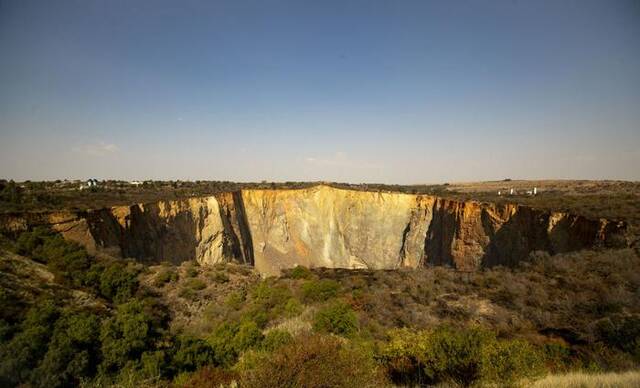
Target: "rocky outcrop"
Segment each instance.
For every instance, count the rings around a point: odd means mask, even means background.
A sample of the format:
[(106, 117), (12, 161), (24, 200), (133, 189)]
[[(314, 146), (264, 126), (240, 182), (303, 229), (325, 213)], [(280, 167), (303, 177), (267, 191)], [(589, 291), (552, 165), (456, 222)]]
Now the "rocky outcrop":
[(193, 259), (205, 265), (226, 261), (235, 261), (255, 266), (260, 273), (273, 274), (296, 265), (324, 267), (387, 269), (440, 265), (450, 266), (462, 270), (473, 270), (486, 266), (515, 264), (537, 249), (554, 253), (618, 244), (626, 228), (626, 223), (587, 219), (582, 216), (559, 212), (548, 212), (514, 204), (500, 205), (465, 202), (429, 196), (344, 190), (325, 186), (296, 190), (246, 190), (207, 197), (118, 207), (77, 213), (70, 212), (41, 214), (3, 215), (0, 224), (3, 229), (17, 231), (39, 223), (51, 225), (68, 239), (79, 242), (92, 251), (103, 251), (148, 262), (170, 261), (176, 263)]

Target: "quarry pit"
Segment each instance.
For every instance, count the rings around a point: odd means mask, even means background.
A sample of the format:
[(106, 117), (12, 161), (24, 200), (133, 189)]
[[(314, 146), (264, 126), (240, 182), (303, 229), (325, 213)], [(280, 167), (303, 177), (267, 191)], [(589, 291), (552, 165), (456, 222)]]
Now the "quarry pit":
[(0, 217), (0, 227), (5, 231), (17, 232), (39, 225), (47, 225), (60, 232), (66, 239), (80, 243), (91, 252), (136, 259), (146, 263), (195, 261), (205, 266), (223, 262), (232, 262), (250, 265), (263, 275), (276, 275), (283, 269), (297, 266), (360, 269), (391, 269), (448, 266), (465, 272), (498, 265), (515, 265), (537, 250), (553, 254), (593, 248), (618, 246), (622, 243), (627, 226), (625, 222), (590, 218), (565, 212), (542, 210), (515, 204), (495, 204), (456, 200), (427, 195), (358, 191), (319, 185), (310, 188), (281, 190), (251, 189), (208, 196), (83, 211), (62, 211), (43, 213), (4, 214)]

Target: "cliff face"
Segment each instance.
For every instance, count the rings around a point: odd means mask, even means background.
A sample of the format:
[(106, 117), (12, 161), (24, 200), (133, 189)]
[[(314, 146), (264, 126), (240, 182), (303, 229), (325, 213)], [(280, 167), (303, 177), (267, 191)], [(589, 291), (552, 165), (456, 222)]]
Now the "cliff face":
[(435, 197), (394, 193), (361, 192), (317, 186), (309, 189), (295, 190), (249, 190), (206, 197), (118, 207), (79, 213), (63, 213), (2, 216), (0, 226), (6, 230), (20, 230), (36, 224), (49, 224), (69, 239), (79, 242), (92, 251), (103, 250), (114, 254), (150, 262), (169, 261), (176, 263), (194, 258), (205, 265), (226, 261), (234, 261), (254, 265), (260, 273), (273, 274), (296, 265), (352, 268), (388, 269), (431, 265), (447, 265), (463, 270), (474, 270), (484, 266), (513, 264), (525, 258), (531, 251), (540, 250), (556, 253), (600, 246), (610, 246), (619, 241), (626, 228), (625, 223), (602, 220), (590, 220), (580, 216), (557, 212), (547, 212), (516, 205), (501, 206), (449, 200)]
[[(401, 251), (406, 250), (411, 256), (424, 245), (424, 236), (414, 232), (409, 240), (404, 235), (418, 201), (416, 196), (401, 194), (377, 193), (339, 190), (324, 186), (319, 186), (311, 189), (283, 191), (243, 191), (242, 196), (253, 241), (256, 268), (261, 272), (272, 273), (297, 265), (351, 268), (396, 268), (402, 265)], [(416, 220), (421, 215), (415, 214)]]
[(167, 261), (178, 263), (187, 260), (195, 259), (205, 265), (231, 260), (247, 264), (253, 264), (253, 251), (251, 247), (251, 238), (246, 226), (246, 220), (238, 193), (225, 193), (218, 196), (159, 202), (154, 204), (136, 205), (129, 207), (120, 207), (88, 213), (85, 218), (89, 232), (93, 236), (97, 246), (107, 249), (124, 257), (133, 257), (149, 262)]

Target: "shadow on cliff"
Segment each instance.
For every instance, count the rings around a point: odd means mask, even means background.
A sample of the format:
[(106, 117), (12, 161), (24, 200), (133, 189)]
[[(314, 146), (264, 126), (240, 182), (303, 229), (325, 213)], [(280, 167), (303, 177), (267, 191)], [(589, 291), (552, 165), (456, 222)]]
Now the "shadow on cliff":
[(549, 220), (549, 214), (541, 214), (530, 208), (519, 207), (513, 215), (504, 223), (500, 226), (491, 220), (489, 215), (483, 210), (483, 227), (489, 238), (489, 243), (481, 260), (482, 266), (487, 267), (499, 265), (514, 266), (519, 262), (528, 257), (531, 252), (538, 250), (552, 252), (551, 246), (547, 232), (547, 227)]
[[(199, 206), (197, 215), (190, 210), (182, 209), (172, 212), (172, 207), (179, 206), (176, 202), (168, 201), (163, 204), (164, 208), (162, 212), (171, 216), (162, 215), (159, 204), (134, 205), (130, 207), (121, 224), (111, 208), (87, 212), (85, 216), (91, 234), (97, 246), (107, 253), (117, 256), (135, 258), (143, 262), (150, 263), (168, 261), (174, 264), (179, 264), (184, 261), (197, 259), (198, 248), (208, 246), (212, 241), (202, 239), (202, 232), (205, 228), (205, 220), (209, 215), (206, 206)], [(250, 265), (254, 265), (253, 245), (242, 197), (239, 191), (216, 196), (219, 212), (215, 215), (220, 217), (223, 228), (222, 233), (222, 251), (224, 259)]]
[(545, 251), (552, 255), (556, 254), (601, 247), (618, 248), (626, 245), (622, 236), (624, 228), (624, 223), (606, 223), (603, 228), (600, 220), (591, 220), (579, 215), (563, 214), (559, 220), (552, 222), (551, 214), (526, 207), (519, 207), (515, 213), (498, 229), (493, 222), (482, 222), (486, 233), (489, 237), (489, 244), (481, 261), (483, 267), (490, 267), (498, 265), (515, 266), (520, 262), (527, 259), (533, 251)]
[(248, 225), (248, 221), (241, 192), (237, 191), (231, 194), (230, 199), (228, 194), (218, 195), (216, 196), (219, 206), (220, 216), (224, 227), (225, 243), (223, 248), (225, 257), (230, 258), (242, 264), (254, 265), (254, 256), (252, 236)]
[[(118, 253), (123, 257), (132, 257), (144, 262), (155, 262), (168, 261), (176, 264), (195, 258), (197, 243), (195, 228), (202, 225), (195, 225), (196, 219), (190, 212), (182, 211), (169, 218), (165, 218), (160, 215), (160, 209), (157, 204), (145, 205), (144, 210), (138, 205), (130, 206), (128, 215), (124, 219), (124, 225), (120, 224), (113, 213), (108, 209), (90, 213), (87, 217), (90, 231), (97, 245), (103, 248), (110, 253)], [(168, 202), (169, 209), (173, 206)]]
[(457, 215), (442, 205), (444, 201), (438, 200), (434, 202), (432, 212), (433, 217), (429, 225), (426, 236), (424, 249), (425, 255), (424, 263), (430, 266), (446, 266), (455, 267), (451, 250), (452, 244), (457, 231)]

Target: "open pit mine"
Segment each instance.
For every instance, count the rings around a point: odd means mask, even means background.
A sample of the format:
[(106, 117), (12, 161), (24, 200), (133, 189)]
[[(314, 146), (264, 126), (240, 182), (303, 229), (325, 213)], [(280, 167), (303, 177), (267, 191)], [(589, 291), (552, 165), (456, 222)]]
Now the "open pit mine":
[(621, 244), (626, 228), (626, 223), (600, 219), (588, 219), (580, 215), (540, 210), (514, 204), (497, 205), (411, 194), (346, 190), (320, 185), (308, 189), (286, 190), (247, 190), (210, 196), (75, 212), (7, 214), (0, 216), (0, 227), (6, 231), (18, 232), (37, 225), (48, 225), (62, 233), (65, 238), (82, 244), (91, 252), (102, 252), (121, 257), (130, 257), (148, 263), (167, 261), (177, 264), (187, 260), (195, 260), (202, 265), (212, 265), (221, 262), (247, 263), (264, 275), (278, 274), (280, 270), (298, 265), (316, 267), (384, 269), (415, 268), (426, 266), (449, 266), (466, 272), (496, 265), (513, 265), (526, 258), (534, 251), (545, 251), (551, 254)]

